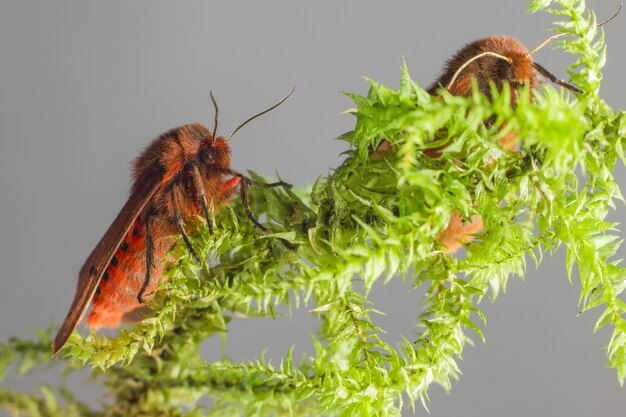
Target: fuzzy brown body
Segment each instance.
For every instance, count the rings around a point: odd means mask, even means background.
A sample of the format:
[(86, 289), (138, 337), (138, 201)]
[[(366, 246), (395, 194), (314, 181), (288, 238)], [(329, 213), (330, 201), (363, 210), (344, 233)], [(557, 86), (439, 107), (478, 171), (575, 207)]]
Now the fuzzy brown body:
[(511, 62), (492, 56), (485, 56), (470, 63), (463, 71), (459, 73), (456, 80), (448, 89), (452, 95), (467, 96), (472, 92), (472, 80), (476, 81), (479, 91), (489, 97), (491, 97), (490, 82), (494, 83), (500, 89), (505, 83), (509, 84), (513, 93), (512, 104), (516, 104), (518, 88), (524, 85), (534, 89), (537, 83), (532, 56), (528, 55), (529, 51), (520, 41), (513, 37), (504, 35), (497, 35), (474, 41), (466, 45), (453, 56), (447, 63), (441, 75), (428, 89), (429, 94), (436, 94), (439, 88), (448, 86), (459, 69), (468, 61), (482, 53), (491, 52), (509, 58)]
[(129, 199), (81, 269), (75, 298), (67, 317), (56, 338), (53, 348), (53, 354), (63, 345), (92, 302), (93, 306), (86, 325), (93, 329), (118, 326), (124, 315), (141, 306), (140, 298), (142, 293), (150, 294), (155, 288), (164, 268), (164, 257), (181, 233), (185, 235), (183, 220), (194, 218), (204, 212), (207, 206), (217, 207), (231, 199), (241, 178), (232, 178), (234, 174), (230, 169), (230, 147), (223, 137), (213, 138), (212, 134), (201, 124), (190, 124), (166, 132), (153, 141), (135, 161), (133, 167), (133, 184)]

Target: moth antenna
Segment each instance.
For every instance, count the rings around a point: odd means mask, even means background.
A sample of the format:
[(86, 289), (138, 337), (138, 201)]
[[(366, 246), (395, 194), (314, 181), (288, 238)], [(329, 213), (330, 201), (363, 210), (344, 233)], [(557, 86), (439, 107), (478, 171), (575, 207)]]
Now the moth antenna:
[(267, 113), (276, 108), (285, 102), (295, 91), (295, 87), (293, 87), (291, 91), (282, 99), (277, 103), (265, 110), (261, 112), (254, 115), (243, 122), (226, 137), (226, 141), (229, 141), (230, 138), (244, 126), (251, 121), (260, 116)]
[(547, 78), (554, 83), (570, 90), (576, 93), (582, 93), (584, 91), (575, 86), (557, 78), (556, 76), (551, 73), (544, 67), (536, 62), (533, 62), (532, 65), (538, 72)]
[(213, 94), (211, 90), (210, 92), (210, 97), (214, 106), (215, 111), (214, 112), (214, 127), (212, 135), (212, 145), (214, 145), (218, 126), (218, 112), (219, 114), (218, 106), (215, 99)]
[(619, 15), (621, 11), (623, 6), (623, 2), (621, 2), (619, 7), (617, 11), (609, 18), (597, 25), (597, 28), (601, 27), (613, 20), (613, 19)]
[[(568, 36), (573, 36), (569, 33), (560, 33), (550, 37), (526, 54), (527, 57), (530, 56), (544, 47), (548, 44), (557, 39), (561, 37)], [(622, 9), (624, 3), (621, 3), (617, 11), (609, 18), (598, 24), (597, 24), (596, 28), (600, 28), (611, 21), (618, 16)]]
[(571, 36), (571, 34), (567, 33), (560, 33), (550, 37), (544, 41), (532, 50), (527, 53), (526, 56), (528, 57), (530, 56), (544, 47), (548, 44), (557, 39), (561, 37), (567, 36)]
[(487, 56), (492, 56), (506, 61), (510, 64), (512, 62), (512, 58), (507, 57), (493, 52), (487, 51), (475, 56), (466, 61), (454, 74), (451, 80), (446, 87), (447, 90), (451, 90), (450, 89), (458, 77), (461, 72), (470, 64), (474, 61), (482, 57)]

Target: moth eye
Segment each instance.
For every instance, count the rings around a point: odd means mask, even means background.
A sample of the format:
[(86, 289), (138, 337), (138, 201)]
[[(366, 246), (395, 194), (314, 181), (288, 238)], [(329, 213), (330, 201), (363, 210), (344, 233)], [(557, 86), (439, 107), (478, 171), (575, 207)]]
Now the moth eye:
[(213, 150), (209, 148), (204, 148), (201, 152), (201, 158), (203, 163), (207, 165), (211, 165), (215, 164), (215, 160), (213, 152)]

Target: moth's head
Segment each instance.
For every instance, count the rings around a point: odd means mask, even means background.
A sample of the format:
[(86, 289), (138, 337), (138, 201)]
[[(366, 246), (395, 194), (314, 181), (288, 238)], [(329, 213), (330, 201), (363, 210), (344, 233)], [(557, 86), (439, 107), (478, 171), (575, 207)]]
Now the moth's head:
[[(532, 90), (537, 88), (537, 80), (532, 57), (524, 45), (518, 39), (508, 36), (496, 36), (488, 38), (487, 47), (493, 48), (494, 52), (506, 58), (504, 59), (493, 57), (489, 62), (485, 69), (485, 73), (480, 75), (483, 80), (492, 81), (500, 91), (506, 83), (510, 86), (512, 104), (517, 103), (519, 95), (519, 89), (526, 86)], [(487, 85), (482, 88), (489, 88)]]
[(204, 139), (198, 153), (198, 157), (199, 163), (209, 168), (228, 169), (230, 165), (230, 147), (226, 139), (221, 136), (213, 137), (213, 135), (209, 134)]
[(532, 88), (536, 88), (537, 82), (535, 71), (533, 67), (533, 61), (532, 57), (527, 55), (527, 51), (521, 53), (517, 47), (515, 49), (507, 51), (502, 55), (508, 58), (510, 61), (499, 59), (494, 62), (495, 68), (495, 72), (492, 76), (495, 83), (500, 89), (507, 82), (513, 91), (519, 88), (525, 86)]

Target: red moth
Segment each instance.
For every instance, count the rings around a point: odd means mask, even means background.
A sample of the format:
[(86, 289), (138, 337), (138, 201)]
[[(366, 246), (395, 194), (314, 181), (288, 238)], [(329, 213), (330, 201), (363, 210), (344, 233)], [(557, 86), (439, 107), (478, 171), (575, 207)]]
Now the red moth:
[[(489, 97), (491, 93), (490, 83), (494, 83), (499, 90), (508, 82), (511, 90), (511, 105), (515, 106), (518, 100), (519, 88), (526, 86), (533, 90), (537, 88), (537, 79), (535, 73), (537, 71), (552, 81), (576, 93), (583, 93), (579, 88), (559, 80), (547, 70), (533, 60), (532, 54), (548, 43), (543, 43), (532, 51), (528, 50), (520, 41), (512, 36), (493, 36), (475, 41), (467, 45), (455, 54), (449, 61), (441, 76), (428, 89), (429, 94), (437, 94), (437, 90), (443, 85), (451, 93), (455, 95), (467, 96), (471, 94), (473, 82), (476, 82), (478, 90)], [(473, 215), (469, 221), (463, 220), (458, 212), (453, 211), (447, 227), (439, 236), (439, 241), (445, 245), (449, 251), (455, 251), (473, 239), (473, 235), (482, 229), (482, 218), (478, 215)], [(519, 139), (516, 132), (511, 132), (503, 137), (500, 141), (501, 146), (510, 151), (517, 149)], [(426, 151), (429, 156), (438, 157), (440, 149)]]
[[(509, 36), (493, 36), (477, 40), (463, 47), (449, 60), (442, 74), (427, 90), (431, 95), (437, 95), (439, 87), (445, 87), (452, 95), (467, 96), (472, 93), (472, 83), (476, 82), (479, 91), (489, 97), (491, 93), (490, 83), (494, 83), (498, 89), (508, 83), (511, 90), (511, 105), (516, 106), (520, 87), (527, 86), (533, 90), (537, 87), (536, 71), (551, 81), (576, 93), (584, 93), (580, 89), (557, 78), (541, 65), (533, 60), (532, 55), (554, 40), (568, 34), (560, 33), (549, 38), (530, 51), (516, 38)], [(452, 252), (473, 239), (472, 234), (478, 232), (482, 227), (482, 218), (475, 214), (470, 221), (463, 220), (458, 212), (454, 210), (447, 227), (439, 236), (439, 240)], [(507, 150), (512, 151), (518, 148), (519, 139), (516, 132), (512, 132), (501, 138), (500, 145)], [(425, 151), (428, 156), (438, 157), (441, 148)], [(599, 27), (607, 23), (617, 16), (621, 10), (621, 5), (612, 17), (597, 25)], [(378, 150), (389, 150), (389, 142), (383, 142)]]
[(212, 133), (200, 124), (189, 124), (171, 130), (159, 136), (134, 160), (133, 177), (134, 181), (128, 200), (107, 231), (85, 262), (79, 273), (76, 295), (66, 318), (53, 341), (52, 355), (57, 354), (92, 303), (92, 309), (87, 319), (87, 326), (92, 329), (118, 326), (126, 314), (143, 305), (142, 296), (155, 290), (164, 266), (163, 258), (181, 234), (193, 257), (200, 263), (201, 259), (193, 247), (185, 230), (185, 220), (202, 214), (206, 217), (211, 236), (213, 232), (210, 207), (217, 207), (233, 198), (238, 188), (247, 216), (260, 230), (267, 231), (254, 217), (249, 209), (248, 188), (252, 184), (265, 187), (290, 186), (283, 182), (267, 184), (256, 182), (230, 169), (230, 148), (228, 141), (240, 128), (255, 118), (276, 108), (291, 96), (293, 89), (286, 97), (270, 108), (249, 118), (226, 137), (216, 136), (218, 109), (212, 94), (211, 98), (215, 107), (215, 126)]

